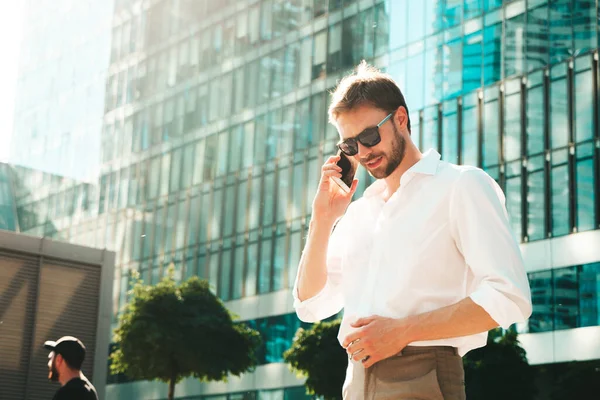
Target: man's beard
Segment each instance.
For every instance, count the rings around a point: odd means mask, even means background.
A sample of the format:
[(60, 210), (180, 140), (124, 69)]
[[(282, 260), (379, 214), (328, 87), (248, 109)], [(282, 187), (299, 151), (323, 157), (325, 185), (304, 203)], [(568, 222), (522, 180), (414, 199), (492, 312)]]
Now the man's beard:
[[(386, 178), (394, 172), (404, 159), (406, 148), (406, 141), (397, 129), (393, 120), (390, 122), (392, 122), (394, 133), (394, 140), (392, 144), (392, 148), (390, 153), (377, 154), (373, 155), (367, 159), (360, 161), (368, 171), (370, 175), (377, 179), (382, 179)], [(387, 160), (387, 165), (384, 171), (370, 170), (365, 166), (366, 163), (382, 155), (384, 155)]]
[(58, 382), (59, 380), (59, 373), (57, 369), (56, 368), (54, 361), (53, 361), (48, 375), (48, 379), (53, 382)]

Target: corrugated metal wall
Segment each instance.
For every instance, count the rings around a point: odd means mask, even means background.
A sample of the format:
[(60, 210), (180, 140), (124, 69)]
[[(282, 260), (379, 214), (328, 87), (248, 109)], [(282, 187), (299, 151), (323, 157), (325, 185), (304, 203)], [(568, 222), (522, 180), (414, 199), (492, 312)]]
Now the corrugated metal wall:
[(86, 346), (87, 353), (83, 368), (84, 374), (92, 379), (96, 339), (100, 290), (101, 266), (81, 264), (40, 257), (30, 257), (16, 253), (0, 252), (0, 399), (7, 400), (50, 399), (59, 386), (48, 381), (48, 351), (43, 348), (44, 341), (57, 339), (65, 335), (77, 336)]

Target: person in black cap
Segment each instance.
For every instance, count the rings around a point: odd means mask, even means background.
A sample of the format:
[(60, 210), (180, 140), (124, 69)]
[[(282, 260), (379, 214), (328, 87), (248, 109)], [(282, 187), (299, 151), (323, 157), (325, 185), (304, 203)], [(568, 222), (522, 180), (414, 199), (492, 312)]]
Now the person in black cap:
[(81, 371), (82, 364), (85, 358), (85, 347), (79, 339), (71, 336), (65, 336), (56, 341), (45, 341), (44, 348), (51, 350), (48, 357), (49, 380), (56, 382), (60, 382), (61, 387), (54, 396), (52, 400), (98, 400), (98, 396), (95, 388), (89, 381)]

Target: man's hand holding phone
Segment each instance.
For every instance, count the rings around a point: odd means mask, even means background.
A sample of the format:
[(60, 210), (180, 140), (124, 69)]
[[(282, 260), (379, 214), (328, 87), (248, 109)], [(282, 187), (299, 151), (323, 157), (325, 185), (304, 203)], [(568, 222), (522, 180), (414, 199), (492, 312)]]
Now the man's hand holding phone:
[(335, 156), (330, 157), (323, 166), (321, 177), (317, 193), (313, 202), (313, 219), (317, 221), (324, 221), (332, 224), (343, 215), (351, 200), (357, 188), (358, 180), (354, 178), (356, 170), (356, 162), (342, 153), (339, 153)]

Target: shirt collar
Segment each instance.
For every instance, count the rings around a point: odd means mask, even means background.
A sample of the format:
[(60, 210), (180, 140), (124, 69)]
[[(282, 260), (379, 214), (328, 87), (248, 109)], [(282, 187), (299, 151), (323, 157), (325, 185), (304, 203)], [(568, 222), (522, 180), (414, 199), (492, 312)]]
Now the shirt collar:
[[(441, 157), (439, 153), (433, 149), (431, 149), (424, 153), (422, 158), (404, 173), (401, 178), (401, 184), (407, 184), (410, 179), (417, 174), (430, 175), (434, 175), (436, 174)], [(371, 197), (380, 194), (384, 189), (384, 183), (383, 179), (378, 179), (366, 189), (363, 195), (365, 197)]]

